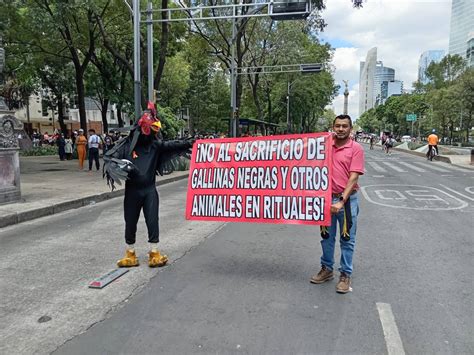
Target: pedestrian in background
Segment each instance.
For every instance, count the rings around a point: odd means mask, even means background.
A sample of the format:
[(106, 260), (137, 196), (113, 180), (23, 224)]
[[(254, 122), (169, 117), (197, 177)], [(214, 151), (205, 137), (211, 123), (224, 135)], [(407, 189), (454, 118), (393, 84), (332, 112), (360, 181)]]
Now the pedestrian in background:
[(56, 144), (58, 147), (58, 152), (60, 160), (63, 161), (66, 159), (65, 147), (66, 143), (65, 142), (64, 135), (61, 133), (60, 135), (59, 133), (56, 139)]
[(82, 171), (83, 169), (84, 162), (86, 155), (86, 151), (87, 139), (84, 135), (84, 131), (83, 129), (79, 129), (75, 144), (76, 144), (77, 154), (78, 152), (79, 167)]
[(358, 197), (358, 177), (364, 173), (364, 151), (360, 144), (350, 139), (350, 134), (352, 127), (352, 121), (349, 115), (338, 115), (333, 122), (334, 141), (332, 147), (332, 162), (333, 166), (332, 185), (331, 222), (330, 227), (321, 227), (321, 244), (322, 248), (321, 267), (319, 273), (310, 278), (311, 283), (320, 284), (335, 278), (333, 272), (337, 227), (339, 225), (341, 255), (340, 260), (340, 277), (336, 287), (336, 292), (341, 293), (351, 292), (351, 277), (353, 269), (353, 255), (355, 244), (357, 225), (357, 217), (359, 212)]
[(111, 134), (106, 134), (103, 141), (104, 141), (104, 145), (103, 150), (104, 155), (109, 150), (114, 146), (114, 142), (112, 137)]
[(89, 149), (88, 151), (89, 155), (89, 171), (92, 171), (93, 162), (95, 161), (95, 163), (97, 171), (99, 171), (100, 167), (99, 156), (99, 151), (100, 139), (96, 134), (95, 130), (90, 128), (89, 133), (88, 145)]
[(65, 151), (67, 161), (72, 159), (73, 148), (73, 144), (72, 139), (68, 136), (70, 135), (66, 135), (65, 140)]

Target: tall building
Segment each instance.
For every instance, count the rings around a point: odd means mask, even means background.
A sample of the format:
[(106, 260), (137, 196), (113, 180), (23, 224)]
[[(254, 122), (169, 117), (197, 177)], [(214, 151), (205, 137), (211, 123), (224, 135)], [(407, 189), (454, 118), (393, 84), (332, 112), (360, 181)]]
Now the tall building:
[(384, 67), (382, 61), (378, 61), (376, 65), (374, 79), (374, 90), (373, 94), (374, 100), (374, 106), (382, 104), (387, 97), (384, 98), (381, 91), (383, 82), (389, 82), (395, 80), (395, 70), (392, 68)]
[(439, 63), (445, 55), (445, 50), (429, 50), (422, 53), (419, 60), (418, 69), (418, 81), (423, 84), (427, 84), (429, 81), (426, 75), (426, 71), (428, 67), (431, 63)]
[(450, 30), (449, 49), (449, 54), (453, 55), (456, 54), (461, 56), (466, 59), (467, 45), (469, 40), (468, 36), (470, 32), (474, 31), (474, 0), (452, 0), (452, 6)]
[(466, 58), (467, 64), (470, 67), (474, 67), (474, 32), (471, 32), (468, 38), (469, 38), (467, 42)]
[(359, 94), (359, 115), (361, 115), (368, 110), (374, 106), (374, 80), (376, 68), (377, 60), (377, 48), (375, 47), (368, 51), (365, 62), (360, 62)]
[(394, 96), (398, 96), (402, 95), (404, 91), (403, 88), (403, 82), (398, 80), (393, 80), (389, 81), (383, 81), (381, 84), (381, 91), (380, 104), (384, 104), (389, 97)]

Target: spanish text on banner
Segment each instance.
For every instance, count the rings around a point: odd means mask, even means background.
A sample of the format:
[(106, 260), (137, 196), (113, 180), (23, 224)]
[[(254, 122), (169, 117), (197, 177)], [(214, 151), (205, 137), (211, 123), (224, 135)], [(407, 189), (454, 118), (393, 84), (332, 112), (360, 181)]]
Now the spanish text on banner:
[(190, 169), (186, 209), (186, 218), (194, 220), (240, 222), (330, 225), (331, 183), (331, 174), (332, 168), (331, 151), (332, 137), (330, 133), (315, 133), (310, 134), (258, 137), (199, 140), (194, 145)]

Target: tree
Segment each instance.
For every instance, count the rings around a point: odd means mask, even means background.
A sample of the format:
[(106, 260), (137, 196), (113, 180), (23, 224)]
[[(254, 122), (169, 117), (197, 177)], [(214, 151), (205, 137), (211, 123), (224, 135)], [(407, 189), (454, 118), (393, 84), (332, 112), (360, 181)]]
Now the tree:
[(465, 130), (465, 141), (468, 142), (469, 138), (470, 131), (474, 124), (473, 116), (474, 112), (474, 68), (471, 68), (460, 76), (454, 86), (454, 94), (459, 101), (460, 107), (460, 123), (459, 128)]
[(464, 59), (458, 55), (446, 55), (439, 63), (433, 62), (429, 65), (426, 71), (426, 75), (429, 81), (429, 82), (426, 86), (427, 90), (433, 89), (437, 89), (449, 86), (454, 82), (454, 80), (464, 72), (466, 65)]

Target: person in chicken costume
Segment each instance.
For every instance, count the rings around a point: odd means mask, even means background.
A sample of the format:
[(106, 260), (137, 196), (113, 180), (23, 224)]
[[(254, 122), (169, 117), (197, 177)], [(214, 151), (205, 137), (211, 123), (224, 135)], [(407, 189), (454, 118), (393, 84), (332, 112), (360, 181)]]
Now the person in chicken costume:
[(161, 137), (161, 122), (156, 116), (156, 112), (154, 104), (150, 102), (148, 108), (137, 123), (131, 130), (129, 135), (120, 141), (110, 150), (105, 154), (103, 176), (107, 178), (107, 182), (113, 191), (116, 183), (121, 185), (121, 180), (125, 180), (124, 214), (125, 224), (125, 237), (126, 247), (125, 256), (116, 262), (119, 267), (130, 267), (139, 266), (139, 261), (134, 248), (138, 220), (142, 209), (144, 214), (150, 247), (148, 263), (150, 267), (157, 267), (164, 266), (168, 260), (167, 255), (162, 255), (158, 249), (159, 235), (159, 198), (156, 188), (156, 174), (163, 175), (164, 170), (172, 170), (173, 160), (180, 155), (189, 156), (194, 140), (182, 140), (164, 141)]

